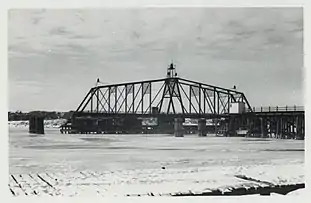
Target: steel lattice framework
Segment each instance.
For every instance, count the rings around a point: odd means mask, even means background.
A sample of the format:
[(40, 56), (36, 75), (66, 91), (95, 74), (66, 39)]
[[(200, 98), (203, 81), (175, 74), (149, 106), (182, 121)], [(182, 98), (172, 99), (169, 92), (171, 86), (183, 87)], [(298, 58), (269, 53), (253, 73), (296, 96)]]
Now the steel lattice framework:
[(251, 113), (252, 109), (244, 94), (244, 93), (234, 90), (201, 83), (177, 77), (169, 77), (161, 79), (126, 83), (108, 85), (96, 86), (90, 89), (76, 111), (77, 113), (88, 112), (86, 113), (117, 114), (153, 114), (156, 108), (157, 113), (174, 114), (195, 114), (199, 115), (204, 114), (212, 114), (220, 115), (229, 113), (230, 104), (234, 102), (242, 102), (246, 104), (246, 110)]
[[(236, 88), (230, 89), (219, 87), (177, 77), (173, 63), (168, 69), (166, 78), (116, 84), (95, 86), (90, 89), (72, 116), (62, 127), (61, 132), (68, 133), (169, 133), (179, 132), (178, 122), (183, 122), (188, 118), (206, 122), (206, 119), (212, 119), (213, 125), (212, 132), (217, 134), (220, 133), (226, 136), (236, 136), (238, 130), (247, 130), (248, 136), (275, 137), (286, 138), (304, 139), (304, 109), (298, 106), (290, 107), (272, 107), (256, 109), (251, 107), (243, 92), (237, 91)], [(192, 133), (194, 129), (192, 126), (186, 126), (187, 133)], [(204, 134), (202, 126), (198, 124), (197, 126), (199, 133)], [(241, 110), (245, 104), (245, 110)]]

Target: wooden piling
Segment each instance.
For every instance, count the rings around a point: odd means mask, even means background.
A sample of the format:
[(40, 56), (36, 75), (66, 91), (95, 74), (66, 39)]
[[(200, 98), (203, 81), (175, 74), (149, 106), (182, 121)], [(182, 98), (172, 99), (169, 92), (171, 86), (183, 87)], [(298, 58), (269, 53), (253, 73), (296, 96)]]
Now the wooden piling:
[(262, 138), (266, 138), (267, 136), (267, 132), (266, 119), (264, 118), (260, 118), (261, 126), (261, 136)]
[(201, 136), (206, 136), (206, 119), (199, 119), (198, 122), (198, 135)]
[(183, 125), (183, 119), (179, 118), (175, 118), (174, 127), (174, 131), (175, 137), (183, 137), (184, 135), (183, 128), (182, 123)]

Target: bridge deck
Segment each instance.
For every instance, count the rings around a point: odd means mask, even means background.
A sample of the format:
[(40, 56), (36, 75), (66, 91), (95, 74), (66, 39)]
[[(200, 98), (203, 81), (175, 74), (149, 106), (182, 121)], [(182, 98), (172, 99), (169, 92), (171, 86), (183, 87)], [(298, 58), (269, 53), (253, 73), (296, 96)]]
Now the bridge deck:
[(76, 112), (75, 115), (78, 116), (89, 116), (94, 118), (103, 117), (125, 117), (129, 116), (142, 117), (171, 117), (176, 118), (180, 117), (187, 118), (204, 118), (208, 119), (217, 118), (225, 118), (230, 116), (230, 115), (253, 116), (255, 115), (260, 117), (263, 116), (283, 116), (304, 115), (304, 107), (300, 106), (290, 106), (288, 107), (263, 107), (255, 108), (254, 107), (252, 111), (247, 111), (243, 113), (237, 114), (221, 113), (223, 114), (211, 113), (166, 113), (162, 112), (157, 114), (149, 113), (151, 112), (144, 113), (140, 112), (132, 113), (131, 112), (127, 113), (126, 112), (110, 113), (106, 112), (106, 113), (102, 112), (100, 113), (88, 111), (80, 112)]

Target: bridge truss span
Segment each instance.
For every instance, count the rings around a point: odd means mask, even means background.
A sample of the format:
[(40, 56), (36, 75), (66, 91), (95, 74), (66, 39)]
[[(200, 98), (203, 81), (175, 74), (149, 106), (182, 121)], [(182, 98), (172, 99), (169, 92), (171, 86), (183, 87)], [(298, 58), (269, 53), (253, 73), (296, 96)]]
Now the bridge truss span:
[(240, 102), (244, 103), (247, 111), (252, 111), (252, 109), (244, 94), (244, 93), (234, 90), (201, 83), (177, 77), (169, 77), (161, 79), (126, 83), (108, 85), (102, 85), (91, 88), (75, 112), (80, 112), (111, 114), (153, 114), (157, 113), (176, 114), (195, 114), (199, 115), (204, 114), (213, 114), (220, 115), (229, 113), (230, 104)]

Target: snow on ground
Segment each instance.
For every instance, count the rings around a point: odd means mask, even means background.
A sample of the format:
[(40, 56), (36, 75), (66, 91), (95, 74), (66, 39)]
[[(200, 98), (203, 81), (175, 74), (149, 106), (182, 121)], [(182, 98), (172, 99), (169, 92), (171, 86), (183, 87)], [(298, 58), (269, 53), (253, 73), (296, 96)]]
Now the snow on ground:
[[(69, 172), (39, 173), (40, 177), (51, 184), (54, 188), (50, 188), (42, 182), (39, 184), (37, 174), (22, 174), (22, 176), (13, 174), (23, 188), (27, 189), (29, 195), (34, 189), (39, 193), (46, 193), (54, 195), (63, 195), (67, 196), (80, 195), (121, 196), (132, 196), (139, 195), (143, 196), (152, 193), (155, 195), (167, 195), (182, 192), (200, 193), (210, 191), (214, 189), (219, 189), (226, 192), (228, 189), (242, 187), (246, 188), (264, 186), (268, 186), (268, 184), (242, 180), (234, 177), (235, 174), (238, 174), (235, 167), (228, 167), (219, 169), (219, 167), (204, 168), (182, 169), (154, 169), (130, 170), (108, 171), (93, 171)], [(301, 171), (298, 171), (299, 175), (295, 179), (294, 183), (303, 183), (304, 181)], [(19, 189), (14, 182), (11, 177), (11, 183), (13, 190)], [(263, 180), (269, 181), (269, 176), (262, 175)], [(288, 165), (286, 167), (294, 169), (299, 167)], [(251, 170), (255, 170), (256, 166), (247, 166)], [(274, 184), (285, 184), (281, 181), (275, 181)], [(284, 179), (291, 178), (293, 174), (289, 176), (283, 176)], [(269, 175), (269, 169), (265, 171)], [(31, 180), (34, 176), (36, 180)], [(278, 167), (280, 170), (283, 166)]]
[[(44, 120), (44, 127), (47, 128), (58, 128), (67, 121), (64, 119), (53, 119), (51, 120)], [(29, 126), (29, 121), (8, 121), (8, 124), (9, 128), (28, 128)]]
[[(173, 193), (190, 191), (196, 193), (218, 188), (225, 190), (229, 187), (249, 187), (270, 184), (293, 184), (304, 183), (304, 140), (287, 140), (240, 138), (216, 137), (199, 137), (195, 135), (187, 135), (182, 138), (176, 138), (170, 135), (99, 135), (95, 134), (79, 135), (60, 134), (58, 129), (46, 129), (46, 134), (35, 136), (28, 134), (27, 129), (17, 128), (11, 128), (9, 132), (10, 150), (9, 155), (10, 173), (30, 192), (35, 190), (54, 195), (90, 195), (94, 194), (104, 196), (146, 195), (149, 193), (166, 195)], [(21, 190), (11, 176), (10, 185), (17, 190)], [(259, 181), (251, 181), (242, 179), (235, 176), (250, 177)], [(42, 179), (54, 186), (49, 188)]]
[(302, 189), (296, 190), (287, 194), (287, 195), (292, 196), (302, 196), (307, 195), (307, 189), (306, 188)]

